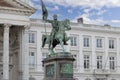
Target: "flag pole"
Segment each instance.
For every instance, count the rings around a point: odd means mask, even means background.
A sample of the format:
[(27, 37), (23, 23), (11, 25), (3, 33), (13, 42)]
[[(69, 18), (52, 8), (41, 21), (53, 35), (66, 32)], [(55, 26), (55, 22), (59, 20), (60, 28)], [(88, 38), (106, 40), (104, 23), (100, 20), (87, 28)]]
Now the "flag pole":
[(44, 21), (45, 33), (47, 35), (46, 23), (46, 21)]
[(42, 13), (43, 17), (42, 18), (44, 23), (45, 31), (46, 36), (47, 34), (46, 23), (45, 19), (46, 21), (48, 14), (48, 12), (45, 6), (45, 5), (42, 0), (40, 0), (41, 2)]

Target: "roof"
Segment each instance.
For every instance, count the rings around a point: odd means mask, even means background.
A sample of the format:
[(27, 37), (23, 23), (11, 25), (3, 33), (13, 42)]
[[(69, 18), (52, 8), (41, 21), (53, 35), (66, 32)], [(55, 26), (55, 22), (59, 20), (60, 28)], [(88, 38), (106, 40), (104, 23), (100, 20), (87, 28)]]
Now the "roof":
[(36, 11), (35, 9), (26, 3), (23, 2), (19, 0), (0, 0), (0, 9), (1, 11), (5, 10), (3, 11), (7, 10), (8, 12), (8, 10), (14, 12), (14, 11), (18, 11), (19, 13), (22, 12), (32, 14)]

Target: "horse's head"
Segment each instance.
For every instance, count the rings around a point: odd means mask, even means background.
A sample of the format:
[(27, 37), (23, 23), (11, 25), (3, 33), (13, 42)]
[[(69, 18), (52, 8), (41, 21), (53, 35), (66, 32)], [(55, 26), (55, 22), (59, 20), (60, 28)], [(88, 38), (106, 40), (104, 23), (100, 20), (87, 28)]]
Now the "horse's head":
[(71, 30), (70, 21), (69, 19), (65, 19), (64, 22), (64, 26), (66, 29), (67, 30)]

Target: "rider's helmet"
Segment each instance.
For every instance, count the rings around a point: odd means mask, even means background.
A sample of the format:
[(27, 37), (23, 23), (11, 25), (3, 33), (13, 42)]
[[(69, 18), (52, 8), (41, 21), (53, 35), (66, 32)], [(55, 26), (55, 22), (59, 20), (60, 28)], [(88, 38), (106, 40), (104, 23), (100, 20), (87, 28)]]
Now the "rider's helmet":
[(57, 20), (57, 15), (55, 13), (53, 16), (54, 20)]

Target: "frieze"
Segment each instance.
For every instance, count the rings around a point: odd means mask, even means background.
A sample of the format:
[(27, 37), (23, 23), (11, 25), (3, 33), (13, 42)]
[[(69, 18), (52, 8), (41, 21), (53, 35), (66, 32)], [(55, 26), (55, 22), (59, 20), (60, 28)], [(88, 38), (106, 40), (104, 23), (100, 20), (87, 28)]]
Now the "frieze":
[(22, 12), (28, 14), (33, 14), (36, 10), (32, 7), (27, 4), (22, 2), (19, 0), (5, 0), (1, 2), (3, 3), (1, 7), (0, 5), (0, 10), (1, 8), (0, 12), (2, 9), (2, 11), (5, 10), (12, 11), (13, 12), (17, 12), (21, 13)]
[(50, 28), (51, 26), (51, 24), (49, 24), (45, 23), (47, 24), (40, 23), (42, 24), (32, 23), (31, 22), (30, 26), (35, 26), (44, 27), (45, 24), (46, 26), (46, 27)]
[(24, 15), (22, 14), (29, 15), (30, 15), (34, 13), (34, 11), (22, 9), (9, 8), (5, 7), (0, 7), (0, 12), (5, 13), (9, 13), (20, 14)]

